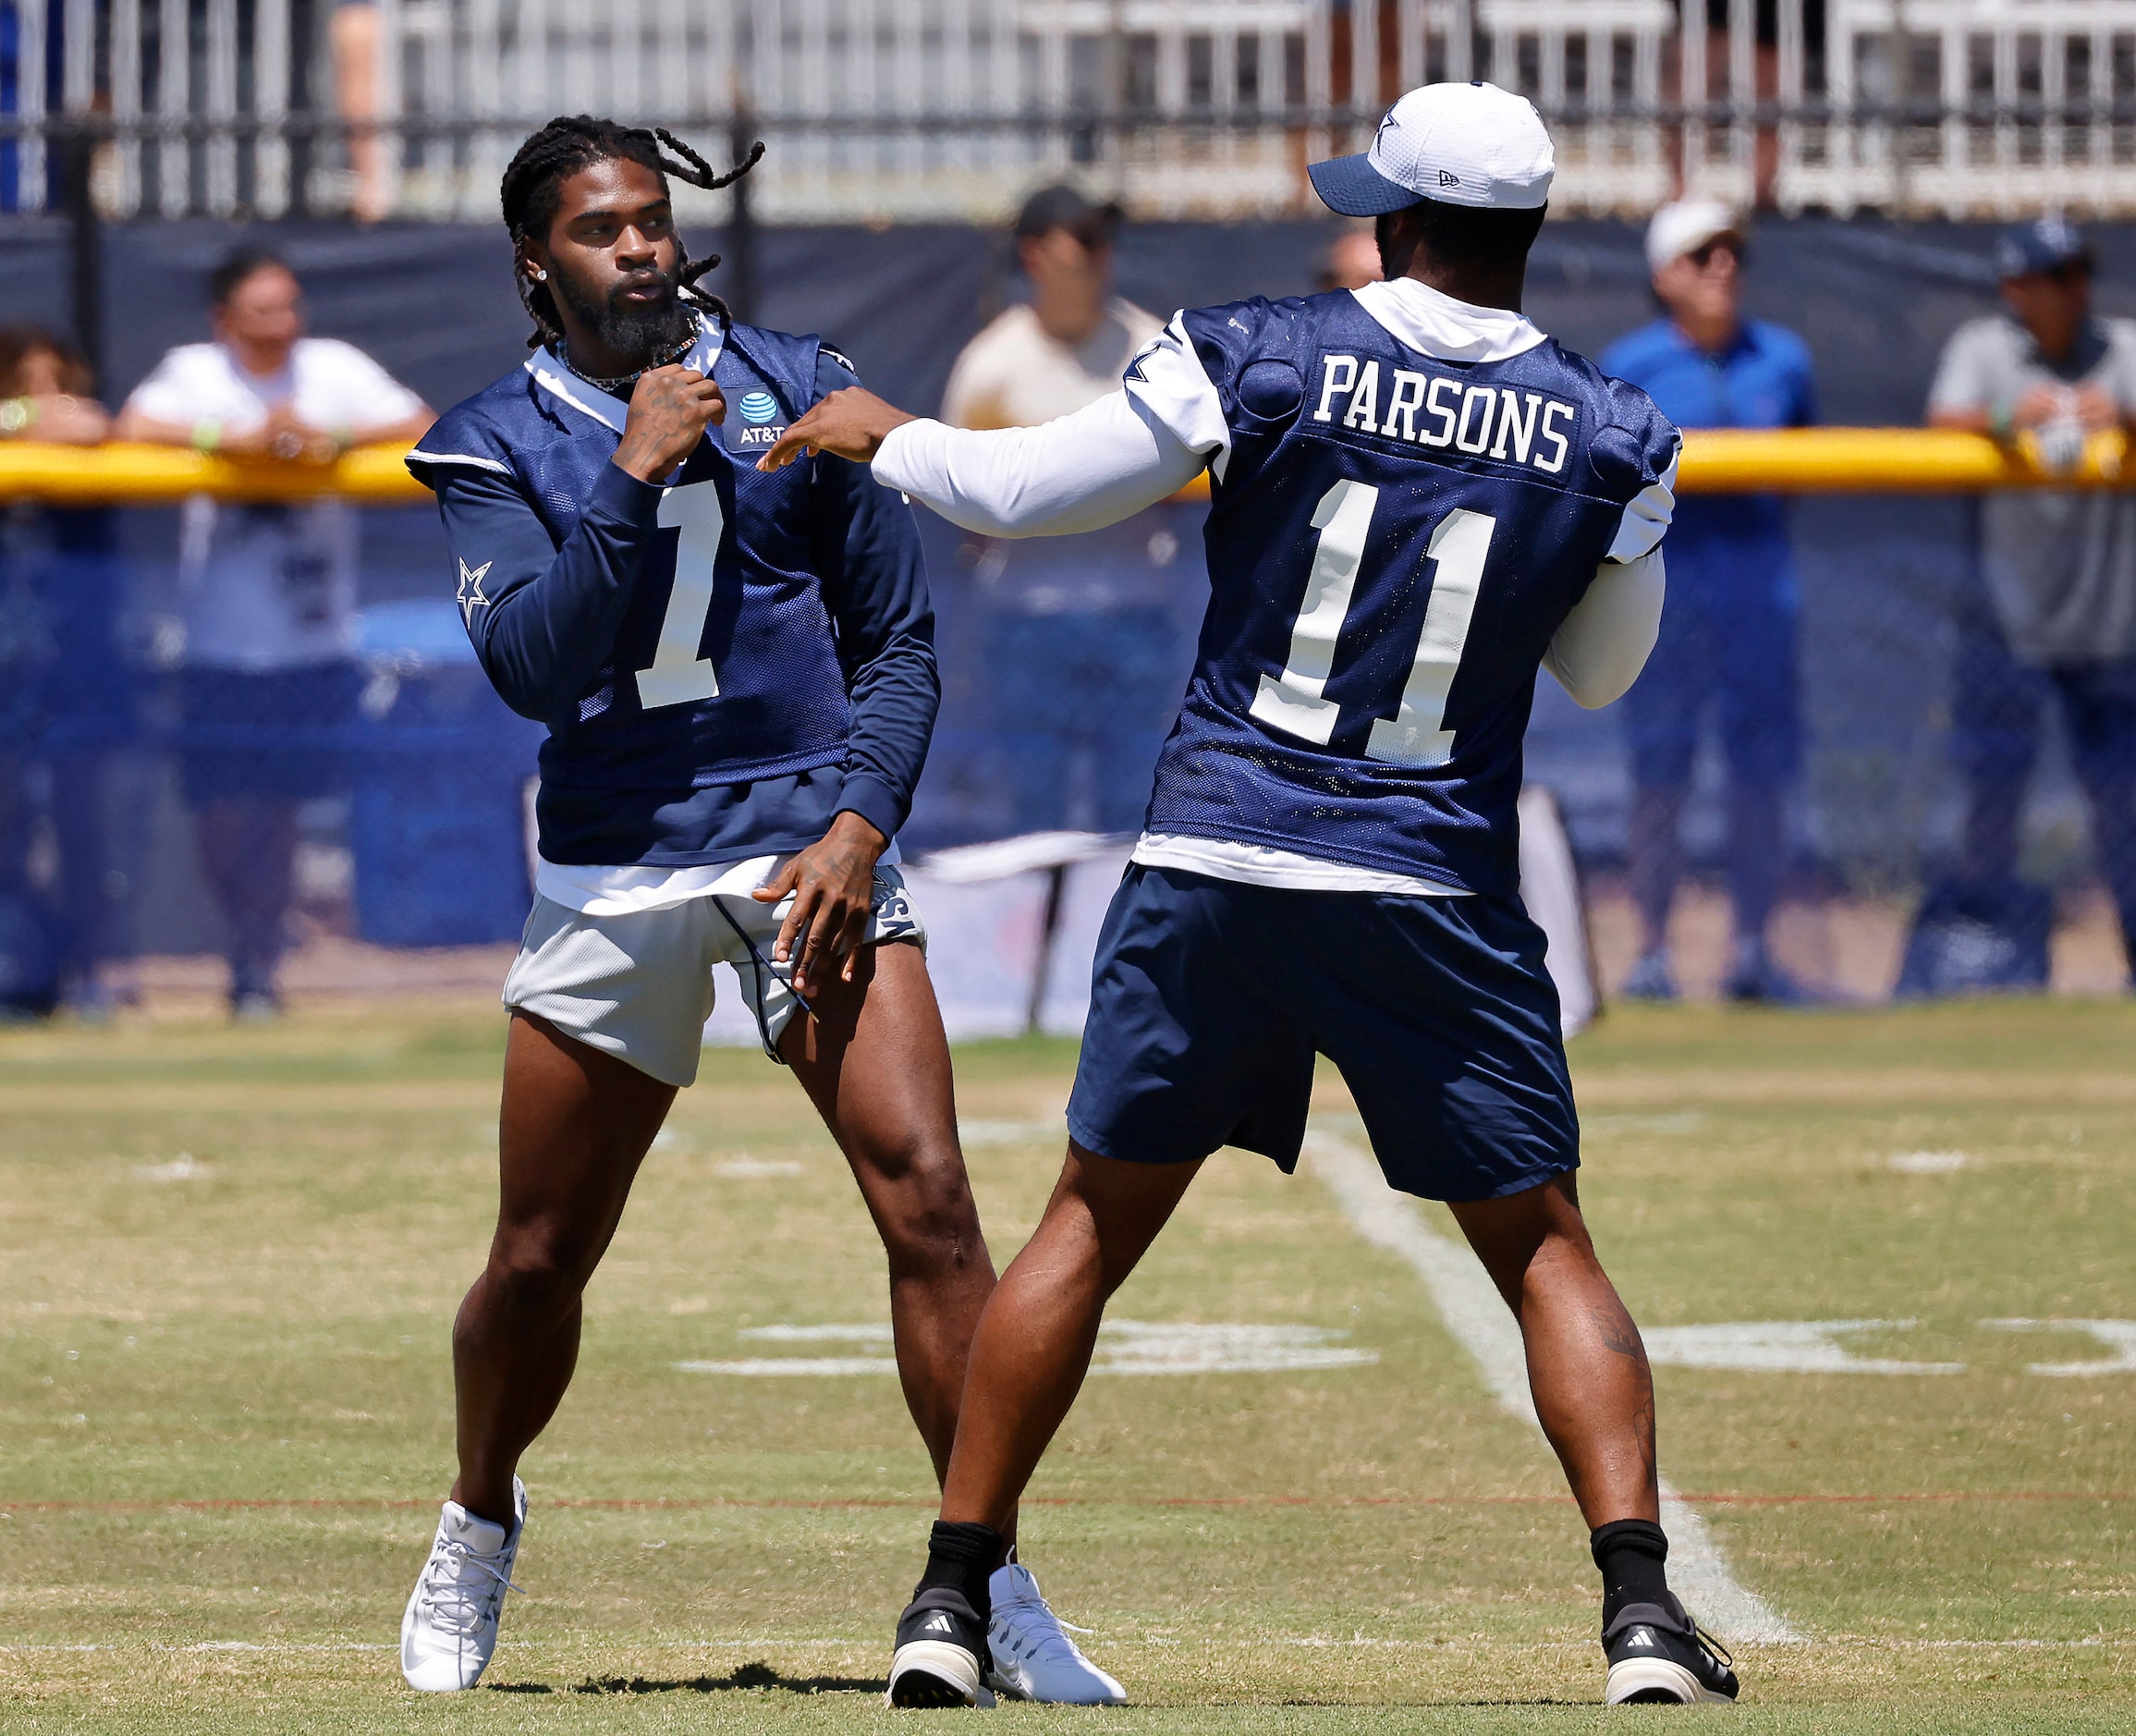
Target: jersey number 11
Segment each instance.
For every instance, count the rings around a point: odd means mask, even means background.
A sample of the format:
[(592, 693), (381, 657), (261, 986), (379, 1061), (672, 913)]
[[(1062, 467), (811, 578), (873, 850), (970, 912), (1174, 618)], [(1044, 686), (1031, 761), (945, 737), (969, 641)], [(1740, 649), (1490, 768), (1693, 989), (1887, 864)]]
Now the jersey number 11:
[[(1288, 663), (1277, 677), (1262, 676), (1250, 711), (1254, 719), (1324, 749), (1337, 727), (1339, 705), (1324, 694), (1339, 637), (1349, 613), (1369, 528), (1379, 496), (1378, 488), (1352, 480), (1335, 483), (1317, 505), (1311, 523), (1320, 532), (1300, 613), (1293, 623)], [(1451, 512), (1434, 528), (1425, 556), (1437, 563), (1417, 646), (1393, 716), (1375, 716), (1365, 747), (1366, 757), (1392, 764), (1437, 766), (1452, 755), (1454, 732), (1443, 727), (1446, 702), (1463, 653), (1496, 520), (1464, 507)]]

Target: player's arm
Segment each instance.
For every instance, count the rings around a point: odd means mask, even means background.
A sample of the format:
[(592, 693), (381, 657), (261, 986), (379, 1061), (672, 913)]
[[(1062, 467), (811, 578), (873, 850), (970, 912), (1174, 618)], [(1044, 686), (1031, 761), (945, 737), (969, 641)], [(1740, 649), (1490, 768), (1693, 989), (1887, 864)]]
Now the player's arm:
[(656, 483), (690, 455), (707, 424), (724, 417), (724, 399), (714, 382), (688, 368), (667, 367), (648, 373), (635, 388), (618, 450), (596, 481), (572, 536), (558, 548), (519, 481), (505, 467), (467, 455), (411, 453), (409, 465), (435, 488), (456, 568), (462, 617), (477, 654), (499, 695), (519, 714), (543, 722), (568, 717), (613, 654), (617, 632), (633, 598), (647, 545), (654, 535), (663, 489)]
[(545, 723), (575, 715), (579, 702), (614, 654), (616, 637), (633, 596), (642, 556), (655, 529), (661, 490), (611, 465), (604, 469), (571, 537), (559, 548), (516, 478), (462, 463), (440, 463), (431, 467), (467, 631), (483, 668), (505, 703), (522, 715)]
[(1577, 703), (1587, 709), (1600, 708), (1620, 698), (1637, 679), (1657, 640), (1666, 591), (1663, 552), (1659, 546), (1628, 562), (1605, 561), (1582, 598), (1560, 625), (1544, 655), (1544, 665)]
[(823, 841), (798, 855), (756, 896), (767, 901), (796, 895), (774, 950), (781, 962), (793, 958), (802, 993), (834, 969), (851, 976), (870, 914), (875, 862), (909, 813), (939, 707), (940, 689), (934, 643), (934, 618), (918, 530), (909, 507), (861, 465), (835, 460), (818, 464), (814, 486), (815, 566), (836, 632), (851, 711), (840, 810)]
[(1561, 622), (1542, 662), (1577, 703), (1591, 710), (1621, 698), (1636, 679), (1656, 642), (1666, 590), (1662, 542), (1673, 520), (1674, 489), (1680, 455), (1680, 436), (1656, 415), (1645, 434), (1644, 482), (1623, 509), (1610, 545), (1585, 593)]
[(809, 448), (871, 464), (878, 482), (926, 505), (965, 530), (1003, 538), (1067, 534), (1105, 527), (1167, 498), (1202, 471), (1208, 460), (1122, 390), (1053, 422), (1031, 428), (969, 430), (912, 417), (860, 388), (849, 388), (819, 402), (760, 459), (759, 469), (775, 469)]

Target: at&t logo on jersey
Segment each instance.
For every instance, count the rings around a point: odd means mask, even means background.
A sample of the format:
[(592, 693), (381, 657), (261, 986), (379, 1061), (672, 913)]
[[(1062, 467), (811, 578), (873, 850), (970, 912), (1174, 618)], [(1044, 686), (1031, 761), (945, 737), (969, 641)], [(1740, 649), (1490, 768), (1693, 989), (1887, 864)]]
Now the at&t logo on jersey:
[(1382, 419), (1380, 362), (1346, 354), (1327, 354), (1322, 358), (1323, 380), (1312, 420), (1436, 447), (1527, 465), (1547, 475), (1563, 472), (1570, 448), (1567, 432), (1578, 420), (1575, 405), (1548, 395), (1505, 386), (1467, 383), (1453, 373), (1430, 374), (1393, 368)]
[(785, 431), (785, 424), (779, 421), (780, 408), (776, 398), (768, 391), (754, 389), (742, 394), (735, 405), (743, 425), (737, 430), (732, 444), (735, 448), (770, 447)]

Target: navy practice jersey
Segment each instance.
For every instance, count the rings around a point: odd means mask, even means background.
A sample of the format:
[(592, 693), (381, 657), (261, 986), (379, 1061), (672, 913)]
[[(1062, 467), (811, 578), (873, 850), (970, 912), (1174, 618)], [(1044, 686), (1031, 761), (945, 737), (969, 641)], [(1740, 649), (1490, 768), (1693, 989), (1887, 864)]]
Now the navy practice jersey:
[(1186, 312), (1127, 371), (1127, 390), (1198, 446), (1218, 443), (1205, 537), (1212, 593), (1183, 709), (1159, 761), (1146, 829), (1152, 834), (1237, 840), (1498, 895), (1516, 890), (1522, 743), (1542, 655), (1605, 559), (1644, 556), (1666, 528), (1678, 434), (1644, 395), (1523, 325), (1530, 346), (1494, 361), (1446, 361), (1401, 342), (1348, 291), (1275, 302), (1260, 300)]
[(508, 704), (547, 725), (538, 810), (541, 855), (561, 865), (685, 865), (800, 847), (816, 839), (838, 809), (856, 811), (891, 837), (908, 814), (939, 700), (925, 572), (910, 509), (859, 465), (811, 456), (770, 475), (755, 471), (756, 457), (824, 393), (856, 383), (848, 363), (814, 339), (709, 322), (688, 361), (722, 385), (728, 412), (665, 485), (645, 484), (612, 463), (629, 410), (545, 351), (441, 418), (409, 459), (414, 473), (438, 492), (458, 570), (458, 599), (478, 657)]

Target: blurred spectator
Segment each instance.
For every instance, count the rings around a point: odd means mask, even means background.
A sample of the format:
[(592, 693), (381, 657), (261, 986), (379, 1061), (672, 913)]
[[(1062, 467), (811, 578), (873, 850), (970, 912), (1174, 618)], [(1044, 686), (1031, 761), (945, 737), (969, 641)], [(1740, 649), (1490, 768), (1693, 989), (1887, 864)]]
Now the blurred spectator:
[[(1073, 539), (968, 543), (986, 621), (987, 655), (999, 701), (993, 722), (1014, 767), (1014, 829), (1131, 830), (1138, 825), (1147, 798), (1149, 768), (1186, 672), (1168, 597), (1175, 582), (1164, 571), (1179, 559), (1191, 531), (1162, 506), (1103, 532)], [(976, 428), (1032, 425), (1071, 412), (1118, 388), (1125, 366), (1163, 329), (1160, 319), (1111, 293), (1113, 248), (1120, 214), (1064, 185), (1043, 189), (1028, 200), (1014, 226), (1019, 260), (1031, 290), (1031, 302), (1006, 310), (967, 345), (953, 369), (942, 406), (944, 422)]]
[[(131, 735), (133, 690), (117, 632), (125, 604), (113, 513), (107, 508), (55, 508), (17, 497), (0, 513), (0, 1006), (18, 1012), (49, 1010), (56, 998), (88, 1018), (107, 1016), (111, 1000), (96, 967), (112, 950), (115, 905), (124, 887), (108, 846), (106, 779), (110, 752)], [(0, 439), (92, 446), (105, 439), (110, 427), (84, 359), (70, 341), (33, 324), (0, 325)], [(41, 813), (57, 854), (50, 863), (38, 863)]]
[(382, 50), (382, 27), (376, 0), (336, 0), (329, 32), (337, 113), (349, 128), (345, 145), (355, 183), (349, 212), (360, 222), (377, 222), (389, 214), (390, 204), (385, 143), (374, 127), (380, 114), (380, 57)]
[[(2077, 772), (2091, 803), (2094, 850), (2117, 907), (2126, 949), (2136, 937), (2136, 497), (2124, 491), (2001, 490), (1982, 495), (1975, 504), (1979, 584), (1962, 612), (1954, 676), (1953, 743), (1967, 797), (1959, 873), (1931, 891), (1901, 977), (1901, 994), (2044, 984), (2051, 910), (2044, 891), (2018, 882), (2021, 813), (2050, 695), (2058, 703)], [(2086, 437), (2136, 422), (2136, 321), (2097, 319), (2091, 310), (2093, 258), (2081, 233), (2057, 215), (2006, 231), (1996, 255), (2006, 312), (1964, 324), (1949, 338), (1929, 397), (1930, 423), (2032, 441), (2049, 468), (2070, 469), (2081, 457)]]
[(1383, 269), (1375, 235), (1371, 227), (1349, 227), (1341, 232), (1325, 251), (1316, 278), (1316, 288), (1324, 292), (1346, 288), (1353, 290), (1382, 280)]
[[(1678, 994), (1666, 949), (1666, 922), (1681, 871), (1680, 821), (1692, 779), (1702, 715), (1713, 703), (1728, 769), (1728, 877), (1737, 936), (1727, 992), (1737, 999), (1788, 1001), (1803, 995), (1773, 963), (1764, 936), (1785, 857), (1784, 799), (1800, 764), (1795, 578), (1786, 506), (1775, 495), (1679, 496), (1666, 546), (1669, 593), (1657, 648), (1624, 703), (1636, 792), (1628, 841), (1630, 875), (1643, 926), (1642, 954), (1622, 991), (1634, 998), (1670, 999)], [(1665, 206), (1651, 222), (1645, 253), (1666, 316), (1617, 341), (1600, 359), (1604, 371), (1639, 385), (1679, 427), (1794, 427), (1814, 422), (1816, 411), (1809, 350), (1793, 332), (1740, 315), (1745, 238), (1734, 214), (1716, 201), (1689, 200)]]
[(1121, 215), (1117, 205), (1095, 205), (1071, 186), (1056, 185), (1036, 191), (1025, 203), (1014, 227), (1019, 263), (1031, 288), (1031, 301), (1007, 309), (969, 342), (957, 360), (945, 392), (942, 419), (958, 426), (982, 428), (1033, 425), (1067, 414), (1117, 388), (1127, 361), (1163, 330), (1160, 319), (1111, 293), (1114, 244)]
[[(273, 976), (283, 945), (300, 803), (340, 791), (343, 728), (352, 716), (360, 682), (351, 654), (357, 566), (357, 517), (345, 503), (229, 505), (198, 495), (185, 503), (179, 573), (185, 631), (181, 689), (186, 795), (198, 813), (201, 861), (226, 923), (233, 1012), (244, 1018), (269, 1016), (277, 1009)], [(212, 342), (174, 348), (129, 397), (118, 422), (118, 436), (253, 458), (325, 464), (353, 444), (413, 441), (434, 418), (418, 397), (350, 344), (305, 336), (302, 295), (291, 269), (272, 254), (239, 251), (212, 276)]]

